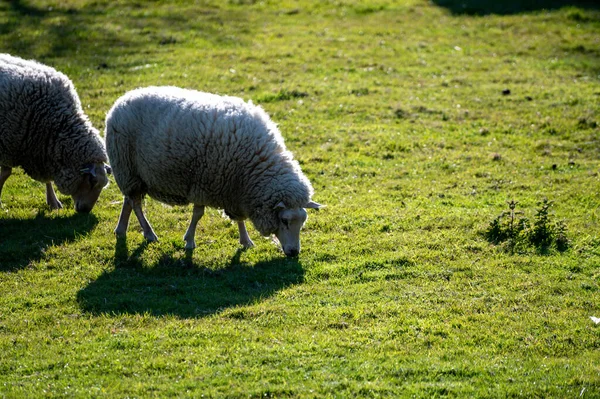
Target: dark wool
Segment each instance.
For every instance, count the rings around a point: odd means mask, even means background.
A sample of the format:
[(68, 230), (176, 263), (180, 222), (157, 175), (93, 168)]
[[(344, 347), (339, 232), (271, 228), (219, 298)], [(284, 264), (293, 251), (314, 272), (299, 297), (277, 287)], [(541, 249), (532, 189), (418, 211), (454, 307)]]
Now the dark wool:
[(81, 179), (81, 169), (87, 165), (108, 162), (103, 141), (84, 113), (78, 96), (72, 83), (68, 77), (52, 68), (33, 61), (28, 61), (5, 54), (0, 54), (0, 166), (13, 167), (20, 166), (31, 178), (44, 182), (54, 181), (61, 192), (71, 195), (76, 191)]

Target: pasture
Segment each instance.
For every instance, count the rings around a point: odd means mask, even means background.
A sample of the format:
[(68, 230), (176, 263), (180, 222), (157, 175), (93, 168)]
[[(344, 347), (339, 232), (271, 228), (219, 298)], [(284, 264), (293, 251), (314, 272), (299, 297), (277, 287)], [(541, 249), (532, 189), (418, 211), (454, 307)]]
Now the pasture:
[(89, 215), (75, 214), (71, 198), (58, 194), (66, 209), (50, 212), (44, 200), (44, 186), (17, 169), (4, 186), (0, 211), (0, 397), (226, 397), (230, 398), (473, 397), (600, 397), (600, 328), (589, 317), (600, 317), (600, 6), (594, 1), (373, 0), (273, 1), (9, 0), (0, 3), (0, 51), (49, 64), (71, 77), (93, 125), (103, 131), (105, 114), (116, 99), (129, 90), (148, 85), (172, 85), (241, 97), (265, 107), (315, 188), (314, 200), (328, 207), (312, 212), (301, 234), (302, 248), (299, 258), (289, 258), (248, 224), (256, 248), (240, 250), (236, 226), (214, 209), (209, 209), (198, 225), (196, 251), (186, 253), (182, 237), (191, 216), (191, 207), (168, 207), (148, 198), (144, 209), (161, 241), (145, 245), (137, 220), (132, 217), (126, 241), (113, 236), (123, 198), (113, 180)]

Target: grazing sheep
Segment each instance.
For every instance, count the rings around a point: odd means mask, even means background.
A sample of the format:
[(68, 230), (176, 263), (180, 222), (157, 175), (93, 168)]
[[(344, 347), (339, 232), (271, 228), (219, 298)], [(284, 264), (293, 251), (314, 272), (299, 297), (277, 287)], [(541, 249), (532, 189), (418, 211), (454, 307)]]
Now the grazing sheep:
[(46, 183), (46, 200), (51, 209), (63, 208), (52, 187), (51, 181), (54, 181), (60, 191), (73, 197), (76, 211), (81, 212), (90, 212), (108, 181), (107, 175), (111, 169), (103, 164), (108, 160), (103, 141), (82, 110), (81, 104), (72, 82), (63, 74), (52, 68), (33, 61), (29, 61), (6, 54), (0, 54), (0, 195), (5, 182), (12, 173), (12, 168), (19, 166), (33, 179)]
[(122, 236), (126, 234), (130, 213), (134, 210), (148, 242), (158, 238), (143, 214), (141, 202), (145, 194), (162, 202), (173, 205), (194, 204), (191, 222), (184, 237), (186, 250), (195, 248), (195, 228), (206, 206), (225, 209), (225, 214), (238, 223), (241, 244), (246, 248), (254, 245), (248, 234), (244, 220), (249, 218), (263, 236), (276, 235), (286, 255), (295, 257), (300, 251), (299, 232), (307, 217), (306, 207), (317, 209), (322, 206), (312, 201), (313, 188), (290, 152), (286, 150), (281, 134), (263, 109), (239, 98), (222, 96), (174, 87), (149, 87), (128, 92), (114, 104), (106, 118), (106, 138), (107, 150), (116, 181), (125, 197), (119, 221), (114, 233)]

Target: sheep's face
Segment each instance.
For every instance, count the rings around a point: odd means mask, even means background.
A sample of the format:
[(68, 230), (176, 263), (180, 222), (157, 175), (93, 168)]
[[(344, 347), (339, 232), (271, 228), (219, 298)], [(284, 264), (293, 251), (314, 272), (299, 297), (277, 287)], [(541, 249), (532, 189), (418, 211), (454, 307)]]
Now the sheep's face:
[(75, 208), (77, 212), (89, 213), (94, 206), (102, 190), (108, 183), (108, 179), (107, 174), (111, 173), (110, 167), (101, 163), (96, 163), (83, 166), (80, 170), (72, 171), (63, 170), (55, 179), (55, 183), (60, 191), (66, 194), (70, 194), (74, 200)]
[(300, 251), (300, 231), (307, 219), (307, 213), (304, 208), (318, 209), (323, 206), (312, 201), (311, 201), (301, 208), (286, 208), (283, 203), (278, 204), (275, 209), (277, 211), (278, 225), (275, 235), (278, 239), (285, 254), (290, 257), (297, 256)]
[(75, 204), (75, 208), (77, 212), (89, 213), (96, 203), (103, 188), (108, 185), (108, 174), (112, 173), (110, 167), (100, 163), (84, 167), (81, 171), (81, 178), (76, 191), (72, 195)]
[(278, 211), (278, 227), (275, 233), (286, 256), (297, 256), (300, 251), (300, 231), (307, 218), (307, 213), (305, 209), (301, 208), (297, 208), (295, 209), (283, 209)]

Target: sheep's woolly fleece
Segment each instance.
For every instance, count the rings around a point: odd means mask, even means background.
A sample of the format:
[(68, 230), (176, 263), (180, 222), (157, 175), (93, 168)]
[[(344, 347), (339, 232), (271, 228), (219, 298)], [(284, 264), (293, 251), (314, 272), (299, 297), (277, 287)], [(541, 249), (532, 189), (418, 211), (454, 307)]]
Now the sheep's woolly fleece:
[(54, 181), (61, 192), (71, 195), (76, 192), (81, 180), (81, 167), (90, 164), (100, 164), (107, 161), (104, 143), (83, 112), (79, 98), (72, 83), (68, 77), (52, 68), (36, 62), (25, 60), (5, 54), (0, 54), (0, 165), (8, 167), (20, 166), (30, 177), (43, 182)]
[(311, 184), (301, 171), (297, 162), (286, 148), (279, 130), (262, 108), (235, 97), (222, 96), (174, 87), (150, 87), (132, 91), (120, 98), (107, 115), (107, 149), (116, 181), (124, 195), (129, 196), (148, 194), (162, 202), (175, 205), (191, 203), (223, 209), (234, 220), (250, 219), (262, 235), (273, 234), (279, 223), (274, 207), (282, 202), (289, 208), (301, 208), (309, 202), (313, 192)]

